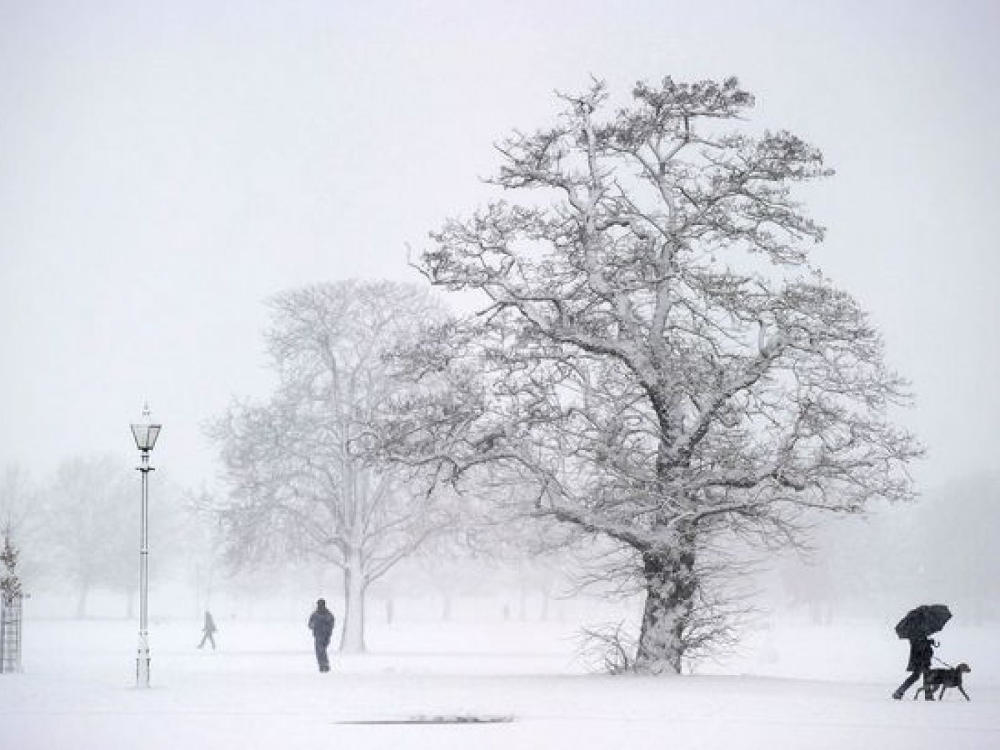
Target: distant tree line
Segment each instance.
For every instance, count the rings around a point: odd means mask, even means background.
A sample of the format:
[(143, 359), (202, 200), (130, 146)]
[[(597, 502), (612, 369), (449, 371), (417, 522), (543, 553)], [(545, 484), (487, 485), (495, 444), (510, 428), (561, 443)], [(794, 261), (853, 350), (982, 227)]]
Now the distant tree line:
[(815, 624), (833, 624), (844, 618), (882, 617), (887, 619), (919, 603), (942, 602), (951, 605), (957, 623), (976, 624), (1000, 621), (1000, 557), (993, 553), (994, 530), (1000, 523), (1000, 474), (980, 473), (928, 489), (919, 502), (902, 509), (881, 506), (867, 517), (819, 527), (813, 535), (814, 550), (806, 556), (787, 557), (776, 564), (783, 605), (804, 610)]
[[(138, 570), (138, 486), (128, 458), (105, 455), (68, 457), (57, 466), (53, 474), (36, 484), (18, 466), (7, 466), (0, 481), (0, 517), (7, 534), (19, 551), (22, 584), (26, 590), (42, 588), (67, 594), (64, 616), (86, 617), (90, 614), (89, 601), (94, 591), (103, 590), (120, 595), (125, 603), (121, 615), (131, 617), (137, 592)], [(156, 573), (162, 578), (183, 567), (194, 552), (192, 529), (201, 522), (186, 511), (181, 492), (167, 480), (158, 491), (152, 513), (156, 523), (151, 523), (151, 546), (156, 552)]]

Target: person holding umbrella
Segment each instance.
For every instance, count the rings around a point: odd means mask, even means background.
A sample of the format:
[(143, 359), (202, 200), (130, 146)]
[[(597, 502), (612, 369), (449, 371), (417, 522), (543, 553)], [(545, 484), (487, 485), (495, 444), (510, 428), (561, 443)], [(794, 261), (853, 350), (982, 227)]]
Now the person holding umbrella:
[[(939, 644), (929, 638), (910, 638), (910, 653), (906, 669), (911, 673), (893, 693), (892, 697), (897, 700), (901, 699), (905, 693), (917, 680), (921, 678), (926, 670), (930, 669), (933, 655), (933, 648)], [(934, 700), (933, 695), (925, 691), (925, 700)]]
[[(907, 690), (930, 668), (934, 648), (940, 644), (931, 639), (930, 635), (941, 630), (952, 615), (946, 605), (922, 605), (910, 611), (895, 627), (897, 637), (910, 641), (910, 653), (907, 668), (910, 674), (891, 696), (897, 700), (901, 699)], [(925, 700), (934, 700), (933, 695), (925, 691)]]

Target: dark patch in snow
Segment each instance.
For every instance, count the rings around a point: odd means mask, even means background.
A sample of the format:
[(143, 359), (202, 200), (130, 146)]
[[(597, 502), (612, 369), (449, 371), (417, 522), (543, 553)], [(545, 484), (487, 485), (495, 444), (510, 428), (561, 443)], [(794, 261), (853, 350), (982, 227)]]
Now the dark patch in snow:
[(512, 715), (441, 715), (437, 716), (418, 716), (394, 719), (358, 720), (337, 721), (336, 724), (357, 725), (392, 725), (415, 724), (471, 724), (494, 723), (507, 723), (515, 720)]

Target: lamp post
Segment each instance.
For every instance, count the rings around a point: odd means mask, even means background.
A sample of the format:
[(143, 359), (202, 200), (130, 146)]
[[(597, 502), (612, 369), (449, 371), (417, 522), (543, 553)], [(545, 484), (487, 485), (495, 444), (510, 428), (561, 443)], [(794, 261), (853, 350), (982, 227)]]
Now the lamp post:
[(139, 573), (140, 619), (136, 671), (137, 687), (149, 687), (150, 665), (150, 653), (148, 635), (148, 495), (148, 473), (154, 469), (149, 465), (149, 455), (153, 448), (161, 429), (161, 424), (151, 424), (149, 405), (144, 403), (141, 423), (131, 423), (131, 429), (141, 456), (141, 464), (137, 469), (141, 474), (141, 502), (139, 548)]

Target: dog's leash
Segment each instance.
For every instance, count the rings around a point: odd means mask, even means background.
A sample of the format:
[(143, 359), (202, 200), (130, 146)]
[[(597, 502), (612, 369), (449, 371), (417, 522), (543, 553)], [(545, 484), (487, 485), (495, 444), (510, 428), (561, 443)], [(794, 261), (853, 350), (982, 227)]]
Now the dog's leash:
[(952, 669), (954, 669), (954, 667), (946, 662), (935, 656), (931, 658), (933, 659), (933, 660), (938, 662), (947, 668)]

